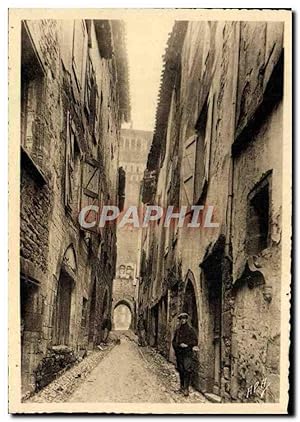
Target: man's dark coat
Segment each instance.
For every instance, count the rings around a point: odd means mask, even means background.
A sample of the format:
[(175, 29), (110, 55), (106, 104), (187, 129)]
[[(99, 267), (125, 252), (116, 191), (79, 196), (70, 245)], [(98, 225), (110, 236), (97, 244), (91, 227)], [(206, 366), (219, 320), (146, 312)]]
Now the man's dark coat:
[[(193, 355), (192, 348), (198, 344), (197, 336), (196, 331), (187, 323), (182, 325), (181, 325), (176, 329), (172, 343), (175, 352), (177, 363), (177, 368), (179, 372), (180, 378), (180, 382), (181, 388), (188, 389), (190, 382), (193, 363)], [(189, 347), (179, 347), (182, 343), (186, 344)]]
[[(181, 325), (176, 329), (172, 343), (175, 353), (183, 351), (188, 351), (198, 344), (197, 336), (196, 332), (193, 327), (187, 323), (182, 325)], [(181, 348), (179, 344), (184, 343), (189, 347), (185, 348)]]

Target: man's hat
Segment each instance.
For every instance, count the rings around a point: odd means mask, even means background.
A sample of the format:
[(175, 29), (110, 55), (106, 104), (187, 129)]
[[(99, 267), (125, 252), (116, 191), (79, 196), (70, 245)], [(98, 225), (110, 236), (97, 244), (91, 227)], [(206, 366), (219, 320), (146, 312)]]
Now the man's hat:
[(181, 313), (178, 315), (178, 319), (182, 319), (183, 318), (188, 319), (189, 317), (190, 316), (186, 313)]

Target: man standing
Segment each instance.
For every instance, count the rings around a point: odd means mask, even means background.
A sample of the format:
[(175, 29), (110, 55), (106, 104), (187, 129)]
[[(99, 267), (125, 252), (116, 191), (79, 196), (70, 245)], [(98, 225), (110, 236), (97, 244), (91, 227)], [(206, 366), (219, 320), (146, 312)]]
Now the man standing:
[(185, 396), (189, 396), (189, 387), (191, 379), (192, 368), (193, 358), (193, 347), (197, 346), (198, 342), (196, 331), (194, 329), (188, 322), (189, 315), (186, 313), (181, 313), (178, 317), (179, 322), (180, 326), (176, 329), (172, 343), (175, 352), (177, 363), (177, 368), (179, 372), (180, 380), (180, 392), (183, 392)]

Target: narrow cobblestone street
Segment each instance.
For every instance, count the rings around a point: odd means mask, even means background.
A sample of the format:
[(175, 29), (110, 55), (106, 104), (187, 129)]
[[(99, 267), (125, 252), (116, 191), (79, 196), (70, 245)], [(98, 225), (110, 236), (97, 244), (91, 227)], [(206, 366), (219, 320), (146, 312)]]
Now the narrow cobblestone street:
[(103, 359), (86, 380), (77, 390), (72, 396), (70, 401), (75, 402), (171, 402), (172, 400), (158, 380), (156, 376), (149, 371), (134, 342), (122, 339), (121, 344), (114, 347), (114, 349)]
[[(138, 402), (167, 403), (184, 401), (189, 402), (191, 401), (204, 402), (204, 398), (200, 393), (192, 392), (190, 397), (187, 399), (173, 391), (178, 387), (175, 373), (173, 365), (166, 362), (163, 369), (164, 358), (160, 361), (156, 359), (150, 354), (139, 349), (136, 342), (123, 337), (120, 344), (114, 347), (112, 351), (105, 357), (73, 394), (70, 399), (71, 402)], [(161, 373), (160, 378), (157, 371)], [(170, 374), (172, 380), (170, 384)], [(173, 374), (169, 372), (173, 370)]]
[(21, 379), (20, 403), (62, 404), (61, 408), (90, 410), (86, 403), (107, 403), (92, 408), (110, 407), (115, 403), (140, 403), (140, 408), (150, 408), (149, 403), (256, 403), (278, 403), (282, 398), (282, 345), (286, 344), (288, 325), (283, 338), (282, 309), (288, 309), (290, 271), (283, 277), (284, 248), (283, 189), (284, 124), (285, 108), (285, 25), (282, 19), (217, 20), (187, 19), (145, 14), (139, 25), (126, 13), (122, 19), (112, 19), (102, 16), (61, 19), (18, 19), (18, 32), (14, 36), (20, 39), (19, 115), (20, 141), (20, 208), (19, 287), (16, 299), (18, 316), (11, 331), (18, 336), (19, 355), (12, 348), (11, 380)]
[(48, 402), (91, 402), (95, 403), (109, 402), (174, 403), (203, 403), (207, 401), (201, 393), (191, 388), (189, 398), (175, 392), (178, 388), (178, 376), (173, 364), (169, 362), (160, 354), (150, 347), (138, 348), (136, 336), (129, 332), (115, 332), (111, 335), (114, 343), (119, 336), (121, 344), (115, 344), (111, 342), (107, 348), (93, 352), (81, 362), (63, 374), (39, 392), (28, 399), (29, 402), (41, 403)]

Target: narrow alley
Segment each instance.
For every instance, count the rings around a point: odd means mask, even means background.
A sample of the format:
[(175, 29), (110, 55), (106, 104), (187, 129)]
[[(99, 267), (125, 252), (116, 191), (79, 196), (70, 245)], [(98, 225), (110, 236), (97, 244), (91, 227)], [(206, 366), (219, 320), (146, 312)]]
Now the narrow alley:
[(85, 382), (78, 388), (72, 396), (70, 401), (75, 402), (168, 402), (173, 401), (155, 374), (150, 371), (144, 357), (133, 341), (125, 339), (120, 344), (115, 346), (112, 351), (108, 354), (92, 372)]
[(135, 19), (59, 19), (25, 20), (21, 22), (21, 100), (20, 319), (20, 357), (22, 402), (204, 403), (207, 399), (216, 403), (276, 403), (280, 400), (281, 374), (282, 244), (282, 164), (278, 158), (283, 152), (284, 27), (282, 21), (190, 20), (147, 16), (138, 29)]
[(138, 347), (136, 338), (132, 332), (128, 331), (111, 333), (114, 342), (109, 344), (107, 349), (94, 351), (89, 356), (59, 377), (41, 391), (31, 397), (27, 402), (52, 402), (103, 403), (107, 402), (124, 403), (132, 403), (136, 402), (145, 403), (203, 403), (207, 401), (201, 393), (191, 388), (190, 397), (185, 397), (178, 392), (178, 377), (174, 366), (159, 354), (152, 347)]

